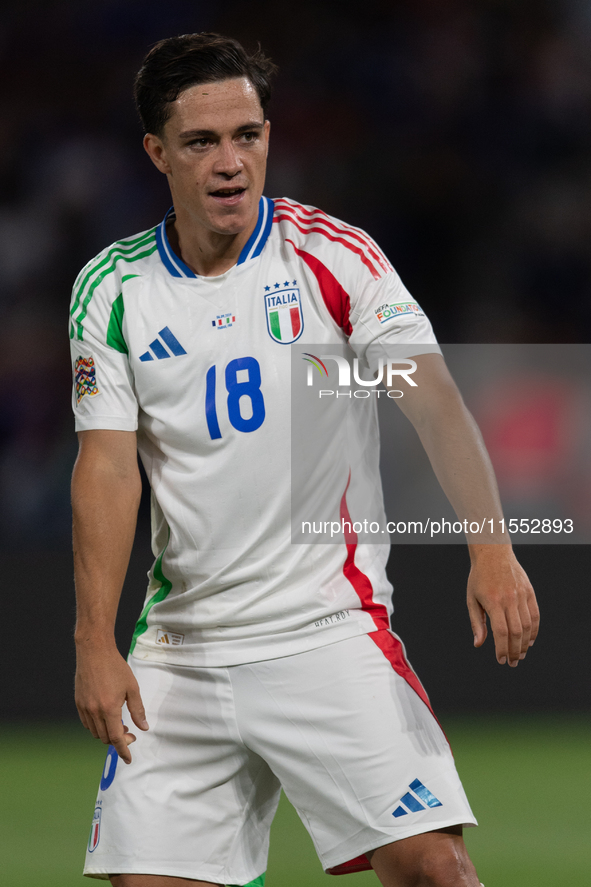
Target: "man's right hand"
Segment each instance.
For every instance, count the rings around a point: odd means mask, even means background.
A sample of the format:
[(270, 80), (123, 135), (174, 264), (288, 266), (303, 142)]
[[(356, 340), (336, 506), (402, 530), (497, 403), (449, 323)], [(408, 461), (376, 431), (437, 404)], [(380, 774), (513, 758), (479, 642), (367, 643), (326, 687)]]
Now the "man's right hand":
[(77, 647), (77, 666), (75, 682), (75, 701), (82, 724), (90, 731), (95, 738), (99, 738), (103, 743), (113, 745), (119, 756), (128, 765), (132, 759), (129, 746), (137, 737), (121, 722), (122, 706), (127, 702), (127, 708), (134, 723), (141, 731), (149, 729), (137, 681), (130, 667), (114, 645), (106, 651), (104, 646), (88, 649)]

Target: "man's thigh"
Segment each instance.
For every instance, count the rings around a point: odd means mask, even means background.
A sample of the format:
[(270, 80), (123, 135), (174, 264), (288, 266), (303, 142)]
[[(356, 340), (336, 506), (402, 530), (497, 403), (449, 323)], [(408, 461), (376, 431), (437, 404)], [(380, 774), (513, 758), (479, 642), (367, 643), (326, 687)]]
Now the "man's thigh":
[[(132, 660), (132, 666), (138, 679), (150, 729), (139, 734), (132, 748), (133, 761), (127, 767), (111, 752), (103, 770), (84, 873), (106, 879), (110, 874), (160, 876), (218, 884), (246, 884), (265, 872), (269, 830), (279, 797), (279, 783), (265, 762), (242, 744), (237, 727), (228, 669), (189, 668)], [(123, 720), (132, 727), (126, 711)]]
[(457, 774), (449, 745), (429, 708), (395, 669), (371, 636), (365, 635), (297, 655), (238, 667), (231, 672), (239, 726), (245, 743), (267, 761), (311, 834), (324, 869), (333, 868), (382, 845), (449, 826), (476, 824)]
[(480, 887), (480, 882), (463, 840), (461, 826), (454, 826), (410, 837), (381, 847), (366, 854), (383, 887), (415, 887), (415, 885), (434, 884), (444, 887)]

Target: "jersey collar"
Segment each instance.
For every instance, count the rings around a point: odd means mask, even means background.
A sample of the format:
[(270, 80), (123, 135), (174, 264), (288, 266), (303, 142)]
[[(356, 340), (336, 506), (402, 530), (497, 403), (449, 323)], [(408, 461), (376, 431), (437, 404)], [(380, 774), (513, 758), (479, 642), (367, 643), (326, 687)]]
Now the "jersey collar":
[[(257, 222), (249, 239), (243, 248), (236, 264), (240, 265), (248, 260), (256, 258), (261, 254), (271, 231), (274, 209), (274, 204), (272, 200), (265, 197), (260, 197)], [(166, 225), (168, 220), (175, 217), (174, 207), (171, 207), (161, 223), (156, 229), (156, 238), (159, 255), (164, 265), (172, 276), (179, 278), (196, 278), (197, 276), (171, 248), (167, 234)]]

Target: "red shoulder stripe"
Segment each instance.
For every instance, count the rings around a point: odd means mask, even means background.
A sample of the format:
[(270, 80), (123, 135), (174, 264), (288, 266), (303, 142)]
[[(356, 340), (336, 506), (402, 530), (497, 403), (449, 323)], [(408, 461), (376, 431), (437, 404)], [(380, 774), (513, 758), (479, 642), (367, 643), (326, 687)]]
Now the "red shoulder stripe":
[(330, 271), (317, 257), (297, 247), (290, 239), (286, 238), (286, 242), (290, 243), (296, 252), (306, 263), (317, 279), (324, 302), (331, 316), (337, 325), (344, 331), (346, 335), (350, 336), (353, 330), (349, 319), (350, 309), (350, 299), (348, 294)]
[[(384, 264), (389, 270), (394, 270), (387, 257), (371, 237), (365, 232), (338, 219), (338, 224), (337, 229), (363, 243), (376, 252), (380, 258), (380, 264)], [(287, 198), (279, 198), (274, 202), (284, 208), (289, 208), (311, 218), (315, 216), (320, 216), (325, 220), (327, 225), (335, 222), (325, 212), (317, 208), (310, 209), (300, 204), (294, 202), (290, 202)]]
[(322, 221), (329, 227), (336, 231), (339, 231), (366, 245), (371, 254), (386, 271), (394, 271), (393, 267), (383, 252), (373, 240), (366, 233), (339, 220), (339, 225), (337, 226), (324, 211), (316, 208), (312, 210), (308, 209), (302, 205), (294, 203), (290, 203), (286, 198), (280, 198), (274, 202), (280, 205), (280, 208), (285, 209), (289, 208), (297, 214), (299, 212), (310, 219), (316, 216), (323, 217), (317, 221)]
[(319, 233), (323, 235), (331, 241), (340, 243), (352, 252), (358, 255), (364, 265), (368, 268), (374, 279), (378, 280), (383, 276), (383, 272), (377, 269), (373, 262), (369, 259), (362, 250), (341, 237), (334, 237), (321, 227), (311, 227), (303, 228), (292, 215), (284, 214), (281, 211), (275, 214), (273, 221), (278, 222), (284, 220), (291, 222), (299, 231), (305, 234), (315, 233)]

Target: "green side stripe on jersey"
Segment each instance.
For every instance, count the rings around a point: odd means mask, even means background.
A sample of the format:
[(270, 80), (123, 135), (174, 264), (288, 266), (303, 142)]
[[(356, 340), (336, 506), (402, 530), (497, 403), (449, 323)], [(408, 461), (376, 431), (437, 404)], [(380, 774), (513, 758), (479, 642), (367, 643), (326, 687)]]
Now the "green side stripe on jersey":
[(146, 632), (148, 627), (147, 620), (150, 611), (155, 604), (160, 602), (166, 598), (172, 587), (172, 583), (164, 575), (162, 571), (162, 560), (170, 539), (170, 528), (167, 544), (157, 559), (153, 569), (153, 576), (161, 585), (157, 592), (152, 596), (145, 606), (137, 622), (132, 639), (129, 655), (133, 653), (138, 639), (142, 634)]
[[(101, 259), (90, 266), (78, 287), (70, 313), (73, 319), (80, 306), (82, 295), (92, 276), (101, 268), (111, 262), (110, 266), (92, 283), (77, 321), (78, 331), (78, 338), (82, 340), (81, 320), (85, 318), (87, 306), (97, 285), (102, 281), (107, 274), (115, 270), (116, 262), (120, 259), (125, 261), (132, 262), (151, 254), (156, 249), (155, 228), (140, 237), (136, 241), (120, 242), (116, 244)], [(151, 247), (148, 252), (132, 255), (137, 250), (147, 246)], [(74, 338), (74, 328), (70, 332), (70, 337)]]
[(158, 248), (154, 237), (153, 243), (144, 251), (132, 256), (127, 256), (122, 254), (116, 255), (112, 258), (111, 264), (100, 273), (89, 287), (86, 297), (82, 303), (80, 312), (74, 322), (71, 332), (71, 338), (74, 338), (74, 324), (75, 326), (75, 335), (78, 340), (83, 340), (83, 322), (86, 316), (89, 304), (97, 287), (104, 279), (107, 276), (115, 270), (117, 262), (121, 260), (131, 263), (151, 255)]
[(122, 329), (122, 324), (124, 312), (123, 294), (121, 292), (113, 304), (109, 321), (106, 340), (107, 344), (119, 352), (127, 354), (129, 353), (127, 345), (125, 341)]

